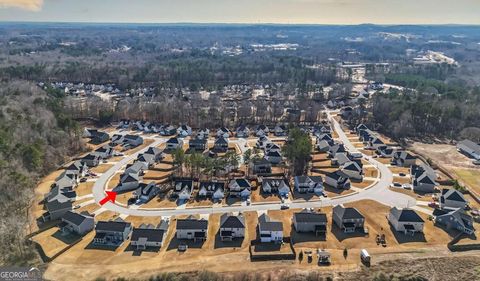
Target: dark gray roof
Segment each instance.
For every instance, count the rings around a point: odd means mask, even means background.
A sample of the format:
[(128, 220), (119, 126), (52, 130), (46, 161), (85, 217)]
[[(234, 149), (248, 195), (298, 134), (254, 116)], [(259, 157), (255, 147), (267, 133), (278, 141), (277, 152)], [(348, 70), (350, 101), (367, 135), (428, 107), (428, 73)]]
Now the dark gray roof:
[(98, 231), (120, 232), (124, 232), (127, 228), (131, 227), (131, 224), (127, 222), (121, 221), (98, 221), (96, 225), (95, 230)]
[(263, 214), (259, 217), (258, 224), (259, 222), (259, 227), (261, 230), (268, 231), (283, 231), (283, 226), (282, 222), (276, 221), (271, 221), (270, 217), (267, 216), (269, 215)]
[(204, 230), (208, 229), (208, 220), (198, 219), (178, 219), (177, 222), (177, 229), (194, 229), (192, 230), (200, 229), (204, 229)]
[(47, 209), (49, 212), (61, 210), (68, 209), (72, 210), (72, 202), (69, 201), (61, 202), (57, 200), (52, 201), (48, 202), (45, 205)]
[[(66, 212), (62, 218), (62, 219), (67, 221), (77, 226), (83, 223), (89, 216), (88, 216), (84, 214), (79, 214), (72, 211), (67, 211), (69, 212)], [(91, 216), (90, 217), (91, 219)]]
[(245, 179), (241, 178), (237, 179), (235, 179), (236, 182), (240, 187), (245, 188), (250, 187), (250, 183)]
[(134, 228), (132, 232), (131, 241), (137, 241), (141, 238), (147, 238), (147, 241), (152, 242), (162, 242), (164, 236), (165, 230), (156, 228), (151, 229), (149, 228)]
[(458, 191), (454, 189), (443, 189), (442, 192), (442, 196), (444, 199), (461, 202), (467, 202), (462, 194)]
[(424, 221), (414, 210), (408, 209), (399, 209), (395, 207), (390, 210), (390, 213), (400, 222), (424, 222)]
[(346, 208), (340, 205), (338, 205), (333, 208), (333, 213), (338, 215), (340, 218), (345, 219), (364, 219), (364, 216), (355, 208), (348, 207)]
[(296, 213), (294, 213), (295, 220), (299, 223), (327, 223), (327, 218), (326, 214), (307, 211), (303, 210), (303, 211)]
[(226, 213), (222, 215), (220, 219), (220, 227), (223, 228), (245, 228), (245, 220), (244, 216), (240, 215), (236, 216), (232, 214)]
[(459, 142), (458, 145), (462, 145), (469, 148), (470, 149), (475, 152), (480, 153), (480, 145), (470, 140), (466, 139)]

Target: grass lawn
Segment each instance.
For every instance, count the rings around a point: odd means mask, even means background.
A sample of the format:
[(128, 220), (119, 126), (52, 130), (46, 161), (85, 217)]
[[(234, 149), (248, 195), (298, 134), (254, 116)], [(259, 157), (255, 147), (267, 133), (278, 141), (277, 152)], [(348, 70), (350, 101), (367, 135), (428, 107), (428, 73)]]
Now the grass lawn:
[(460, 181), (467, 185), (478, 194), (480, 194), (480, 169), (475, 170), (473, 169), (454, 169), (455, 174), (459, 177)]

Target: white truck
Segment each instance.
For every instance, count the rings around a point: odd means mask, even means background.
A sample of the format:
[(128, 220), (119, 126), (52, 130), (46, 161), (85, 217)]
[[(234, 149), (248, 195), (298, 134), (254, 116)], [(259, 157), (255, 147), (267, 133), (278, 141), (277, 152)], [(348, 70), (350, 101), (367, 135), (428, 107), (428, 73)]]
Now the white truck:
[(365, 264), (370, 265), (371, 260), (371, 256), (369, 254), (366, 249), (362, 249), (360, 253), (360, 257), (362, 262)]

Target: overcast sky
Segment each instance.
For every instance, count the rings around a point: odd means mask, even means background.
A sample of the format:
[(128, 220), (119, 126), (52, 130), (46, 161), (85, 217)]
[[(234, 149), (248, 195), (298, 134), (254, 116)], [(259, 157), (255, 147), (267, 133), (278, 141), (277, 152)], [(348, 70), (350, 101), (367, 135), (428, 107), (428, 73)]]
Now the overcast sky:
[(445, 24), (449, 23), (466, 24), (480, 24), (480, 0), (0, 0), (0, 21), (98, 22), (168, 23), (181, 22), (216, 23), (293, 23), (344, 24), (372, 23), (387, 24), (415, 23), (432, 24)]

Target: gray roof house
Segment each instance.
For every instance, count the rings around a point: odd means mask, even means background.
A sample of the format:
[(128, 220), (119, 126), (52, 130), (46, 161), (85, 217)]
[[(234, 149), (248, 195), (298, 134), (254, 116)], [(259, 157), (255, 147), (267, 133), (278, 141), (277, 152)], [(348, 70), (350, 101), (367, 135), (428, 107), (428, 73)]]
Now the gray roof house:
[(123, 221), (121, 218), (116, 218), (118, 219), (107, 221), (98, 221), (95, 227), (96, 234), (93, 240), (93, 244), (101, 245), (118, 246), (122, 244), (126, 240), (127, 240), (131, 232), (132, 228), (131, 223)]
[(465, 198), (462, 193), (454, 189), (442, 189), (441, 195), (439, 199), (439, 202), (440, 208), (459, 208), (463, 210), (465, 209), (468, 204), (468, 202)]
[(263, 178), (262, 181), (262, 192), (264, 193), (273, 194), (277, 194), (281, 197), (288, 197), (289, 191), (290, 193), (290, 189), (289, 185), (285, 179), (281, 178)]
[(158, 195), (160, 192), (160, 190), (156, 183), (152, 181), (153, 182), (147, 183), (149, 184), (141, 183), (140, 182), (139, 186), (133, 193), (136, 199), (136, 203), (139, 204), (143, 204), (148, 202)]
[(66, 166), (65, 173), (68, 174), (74, 174), (78, 176), (78, 177), (82, 177), (85, 176), (88, 169), (86, 165), (80, 161), (78, 160), (76, 161), (75, 161), (67, 167)]
[(193, 190), (193, 180), (175, 180), (174, 183), (174, 187), (173, 191), (175, 195), (178, 199), (183, 201), (185, 200), (189, 200), (191, 197)]
[(350, 187), (350, 181), (348, 177), (341, 171), (334, 171), (336, 172), (331, 172), (326, 174), (325, 177), (325, 184), (326, 184), (332, 187), (340, 189), (349, 189)]
[(78, 213), (71, 211), (67, 211), (62, 217), (62, 222), (59, 226), (63, 233), (75, 233), (79, 235), (83, 235), (93, 230), (94, 226), (94, 217), (87, 212)]
[(430, 167), (426, 165), (422, 164), (423, 165), (412, 165), (410, 169), (411, 173), (411, 177), (413, 189), (417, 191), (429, 193), (433, 193), (437, 184), (435, 180), (437, 176), (434, 170)]
[(236, 130), (236, 136), (239, 138), (246, 138), (250, 135), (250, 131), (247, 126), (243, 125), (240, 125)]
[(206, 182), (204, 181), (199, 183), (199, 189), (198, 196), (201, 197), (207, 197), (211, 198), (215, 201), (223, 200), (224, 196), (225, 182), (214, 182), (216, 181)]
[(397, 166), (404, 167), (409, 167), (413, 165), (415, 165), (416, 159), (416, 157), (406, 151), (397, 151), (393, 154), (391, 163)]
[(197, 241), (203, 241), (207, 239), (208, 231), (208, 220), (202, 219), (198, 219), (191, 217), (185, 219), (178, 219), (177, 221), (176, 238), (181, 240), (182, 239), (192, 240)]
[(276, 125), (274, 129), (274, 135), (277, 136), (286, 136), (287, 134), (287, 127), (284, 125)]
[(406, 209), (400, 209), (396, 207), (391, 208), (388, 216), (388, 220), (394, 229), (399, 232), (403, 232), (405, 234), (414, 234), (417, 232), (423, 232), (424, 225), (424, 221), (414, 210), (405, 208)]
[(174, 150), (178, 148), (182, 148), (183, 146), (183, 140), (181, 138), (173, 137), (166, 142), (166, 150)]
[(281, 153), (278, 151), (270, 151), (265, 155), (265, 159), (269, 161), (270, 163), (274, 164), (278, 164), (282, 162), (283, 160)]
[(245, 219), (242, 214), (236, 215), (232, 213), (224, 213), (220, 218), (220, 227), (219, 231), (220, 233), (220, 237), (222, 241), (231, 241), (236, 238), (245, 238), (245, 227), (246, 229)]
[(133, 173), (127, 173), (129, 174), (124, 174), (121, 176), (119, 185), (113, 188), (113, 191), (119, 193), (123, 193), (131, 191), (137, 189), (140, 183), (140, 179), (138, 175)]
[(153, 156), (155, 162), (158, 162), (162, 160), (164, 156), (163, 151), (160, 149), (156, 147), (149, 147), (147, 151), (143, 153), (145, 154), (143, 155), (149, 155)]
[(266, 243), (274, 242), (275, 243), (281, 243), (283, 240), (283, 226), (282, 222), (278, 221), (272, 221), (267, 214), (262, 214), (258, 219), (258, 230), (261, 242)]
[(336, 205), (333, 209), (333, 213), (332, 218), (335, 224), (346, 233), (350, 233), (355, 232), (356, 229), (359, 228), (363, 229), (365, 220), (365, 217), (356, 209), (350, 207), (346, 208), (342, 205)]
[(42, 216), (42, 220), (45, 222), (47, 221), (60, 219), (69, 211), (71, 211), (73, 206), (71, 201), (60, 201), (57, 199), (44, 203), (47, 210)]
[(91, 153), (81, 158), (81, 160), (80, 161), (89, 167), (95, 167), (99, 165), (101, 159), (99, 156), (92, 153)]
[(131, 147), (135, 147), (140, 145), (143, 144), (143, 139), (141, 136), (137, 135), (132, 135), (128, 134), (126, 135), (125, 135), (123, 139), (123, 143), (128, 145)]
[(458, 208), (456, 209), (435, 209), (433, 213), (435, 223), (437, 223), (445, 226), (448, 230), (455, 229), (469, 235), (473, 234), (475, 231), (473, 224), (473, 218), (464, 212), (463, 209)]
[(189, 141), (189, 149), (195, 151), (204, 151), (207, 147), (207, 139), (205, 138), (199, 138), (198, 136), (194, 138), (191, 138)]
[(229, 187), (229, 195), (233, 197), (247, 198), (250, 197), (251, 191), (251, 187), (250, 182), (246, 179), (242, 178), (238, 178), (236, 179), (232, 179), (229, 184), (228, 189)]
[(361, 180), (363, 179), (363, 170), (357, 162), (353, 161), (351, 161), (344, 163), (341, 167), (341, 172), (345, 175), (350, 179)]
[(480, 160), (480, 145), (470, 140), (466, 139), (467, 140), (463, 140), (457, 143), (457, 149), (461, 152), (476, 160)]
[(214, 151), (219, 152), (226, 152), (228, 149), (228, 142), (226, 138), (222, 137), (217, 137), (217, 138), (214, 143), (214, 148), (213, 146)]
[(158, 247), (156, 248), (162, 247), (164, 241), (168, 230), (168, 221), (162, 220), (156, 228), (150, 224), (143, 224), (138, 227), (133, 228), (131, 239), (131, 245), (135, 247), (139, 250), (143, 250), (152, 247)]
[(270, 174), (272, 170), (272, 165), (269, 161), (264, 158), (259, 158), (261, 159), (255, 159), (250, 162), (250, 165), (254, 174)]
[(328, 223), (326, 214), (322, 213), (318, 213), (308, 209), (305, 209), (300, 212), (294, 213), (292, 221), (295, 228), (296, 232), (311, 232), (316, 234), (314, 235), (324, 235), (327, 230), (327, 225)]
[(323, 193), (323, 181), (321, 177), (319, 176), (296, 176), (294, 179), (294, 187), (297, 192), (302, 193), (314, 193), (319, 194)]

